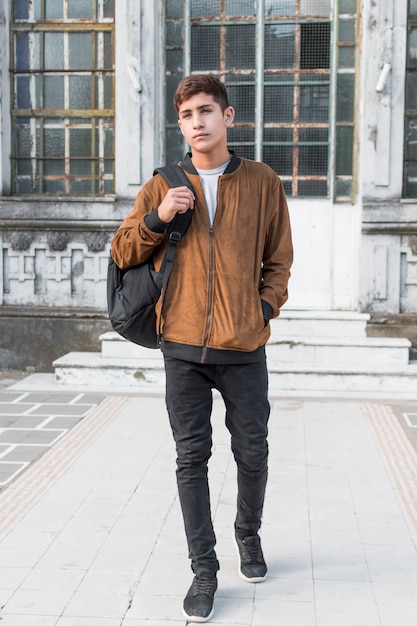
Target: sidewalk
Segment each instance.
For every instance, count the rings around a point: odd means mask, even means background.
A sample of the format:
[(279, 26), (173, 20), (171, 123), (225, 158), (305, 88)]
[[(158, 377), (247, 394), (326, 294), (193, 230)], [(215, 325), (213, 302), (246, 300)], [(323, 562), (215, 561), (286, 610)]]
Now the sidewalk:
[[(237, 560), (232, 538), (236, 491), (234, 462), (231, 456), (221, 400), (216, 396), (213, 415), (214, 451), (210, 464), (211, 495), (221, 568), (212, 626), (415, 626), (417, 622), (417, 441), (407, 437), (401, 421), (405, 412), (396, 401), (287, 398), (273, 398), (270, 425), (270, 472), (262, 533), (263, 546), (269, 567), (269, 578), (261, 585), (244, 584), (237, 575)], [(186, 623), (181, 612), (182, 601), (193, 577), (189, 568), (175, 481), (175, 453), (162, 396), (108, 395), (0, 493), (0, 626), (163, 626)], [(417, 424), (417, 403), (409, 402), (409, 420)], [(14, 386), (2, 393), (14, 393)], [(22, 391), (24, 381), (15, 386)]]

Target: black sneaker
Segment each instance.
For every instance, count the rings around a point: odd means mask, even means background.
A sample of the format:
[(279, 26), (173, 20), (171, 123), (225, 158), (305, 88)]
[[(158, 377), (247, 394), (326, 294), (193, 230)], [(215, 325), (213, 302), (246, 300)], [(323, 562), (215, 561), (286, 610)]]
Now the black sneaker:
[(187, 620), (191, 622), (202, 623), (210, 620), (214, 612), (213, 605), (214, 597), (217, 587), (217, 578), (215, 573), (210, 570), (202, 570), (194, 578), (191, 586), (188, 591), (183, 603), (183, 613)]
[(239, 575), (244, 581), (253, 583), (262, 582), (267, 578), (267, 568), (262, 551), (260, 537), (257, 535), (247, 537), (242, 540), (235, 532), (235, 541), (238, 552), (239, 560), (239, 564), (238, 571)]

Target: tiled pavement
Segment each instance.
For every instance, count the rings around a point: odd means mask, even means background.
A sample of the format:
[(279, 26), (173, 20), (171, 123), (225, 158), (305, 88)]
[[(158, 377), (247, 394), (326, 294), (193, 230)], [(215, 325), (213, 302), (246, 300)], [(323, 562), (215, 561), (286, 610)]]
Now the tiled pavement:
[(0, 395), (0, 490), (6, 486), (31, 464), (39, 458), (67, 433), (78, 421), (84, 417), (103, 400), (104, 395), (79, 393), (19, 392), (2, 391)]
[[(231, 539), (235, 502), (235, 469), (224, 424), (222, 403), (216, 396), (213, 415), (214, 451), (210, 464), (211, 496), (221, 567), (212, 626), (413, 626), (417, 624), (417, 509), (416, 404), (337, 399), (273, 398), (270, 424), (270, 474), (262, 532), (264, 549), (269, 563), (269, 579), (261, 585), (244, 584), (236, 575), (236, 557)], [(175, 484), (175, 455), (162, 397), (69, 394), (58, 403), (56, 395), (43, 396), (46, 405), (60, 405), (50, 415), (58, 430), (64, 430), (62, 419), (69, 407), (90, 407), (85, 415), (70, 416), (76, 423), (0, 492), (0, 626), (164, 626), (183, 623), (180, 603), (191, 581)], [(30, 405), (29, 416), (47, 410), (32, 389), (23, 397), (21, 384), (12, 404)]]

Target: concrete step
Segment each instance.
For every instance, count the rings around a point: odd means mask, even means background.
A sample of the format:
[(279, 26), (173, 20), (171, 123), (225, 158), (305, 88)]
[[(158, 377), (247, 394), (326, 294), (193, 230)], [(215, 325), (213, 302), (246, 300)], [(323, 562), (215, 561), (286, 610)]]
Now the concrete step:
[(330, 364), (335, 365), (354, 366), (358, 364), (367, 365), (397, 364), (408, 365), (411, 343), (407, 339), (383, 338), (343, 338), (329, 337), (295, 338), (284, 337), (278, 340), (271, 339), (266, 348), (269, 364), (288, 364), (321, 365)]
[(366, 331), (367, 323), (370, 319), (370, 315), (355, 312), (335, 311), (289, 310), (291, 309), (282, 309), (279, 317), (271, 321), (271, 339), (281, 336), (294, 337), (342, 337), (346, 338), (355, 337), (366, 337)]
[[(359, 337), (355, 338), (314, 336), (310, 337), (288, 336), (279, 335), (275, 333), (267, 344), (267, 351), (268, 359), (273, 363), (335, 364), (380, 364), (384, 363), (401, 364), (407, 364), (409, 360), (409, 351), (412, 343), (404, 338), (377, 338)], [(148, 363), (163, 362), (161, 351), (144, 348), (127, 341), (114, 332), (109, 332), (101, 335), (101, 355), (106, 358), (134, 358), (141, 362)]]
[[(417, 400), (417, 361), (406, 365), (390, 364), (366, 366), (360, 365), (352, 366), (334, 365), (276, 364), (269, 363), (270, 388), (271, 394), (300, 393), (304, 395), (331, 394), (339, 393), (345, 395), (351, 393), (369, 396), (376, 394), (386, 397), (395, 397), (399, 395)], [(104, 357), (99, 353), (73, 352), (58, 359), (53, 363), (56, 381), (62, 385), (88, 386), (92, 388), (112, 390), (122, 388), (132, 392), (136, 391), (163, 392), (165, 379), (162, 361), (151, 363), (139, 363), (137, 358), (124, 359)]]
[[(370, 315), (347, 312), (283, 310), (279, 319), (271, 321), (271, 338), (266, 346), (271, 390), (278, 393), (370, 393), (405, 394), (411, 397), (417, 396), (417, 365), (409, 363), (410, 342), (403, 338), (366, 337), (366, 326)], [(102, 353), (70, 353), (53, 362), (57, 382), (67, 385), (88, 385), (103, 388), (122, 388), (128, 390), (163, 391), (165, 378), (161, 350), (150, 350), (128, 342), (114, 332), (107, 332), (100, 337)]]

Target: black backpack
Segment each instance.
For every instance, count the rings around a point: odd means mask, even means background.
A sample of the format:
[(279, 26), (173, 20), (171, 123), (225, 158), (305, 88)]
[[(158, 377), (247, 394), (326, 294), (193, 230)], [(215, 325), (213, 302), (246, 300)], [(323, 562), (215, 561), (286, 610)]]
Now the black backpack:
[[(110, 255), (107, 279), (107, 302), (109, 319), (114, 330), (122, 336), (132, 342), (148, 348), (158, 348), (160, 344), (160, 338), (156, 328), (156, 319), (155, 306), (160, 297), (164, 297), (175, 254), (176, 247), (187, 230), (193, 214), (190, 208), (185, 214), (177, 214), (168, 227), (168, 243), (166, 252), (159, 272), (155, 271), (152, 258), (141, 264), (122, 270), (116, 264)], [(194, 192), (191, 184), (180, 166), (176, 165), (164, 166), (153, 171), (162, 175), (171, 187), (187, 186)]]

